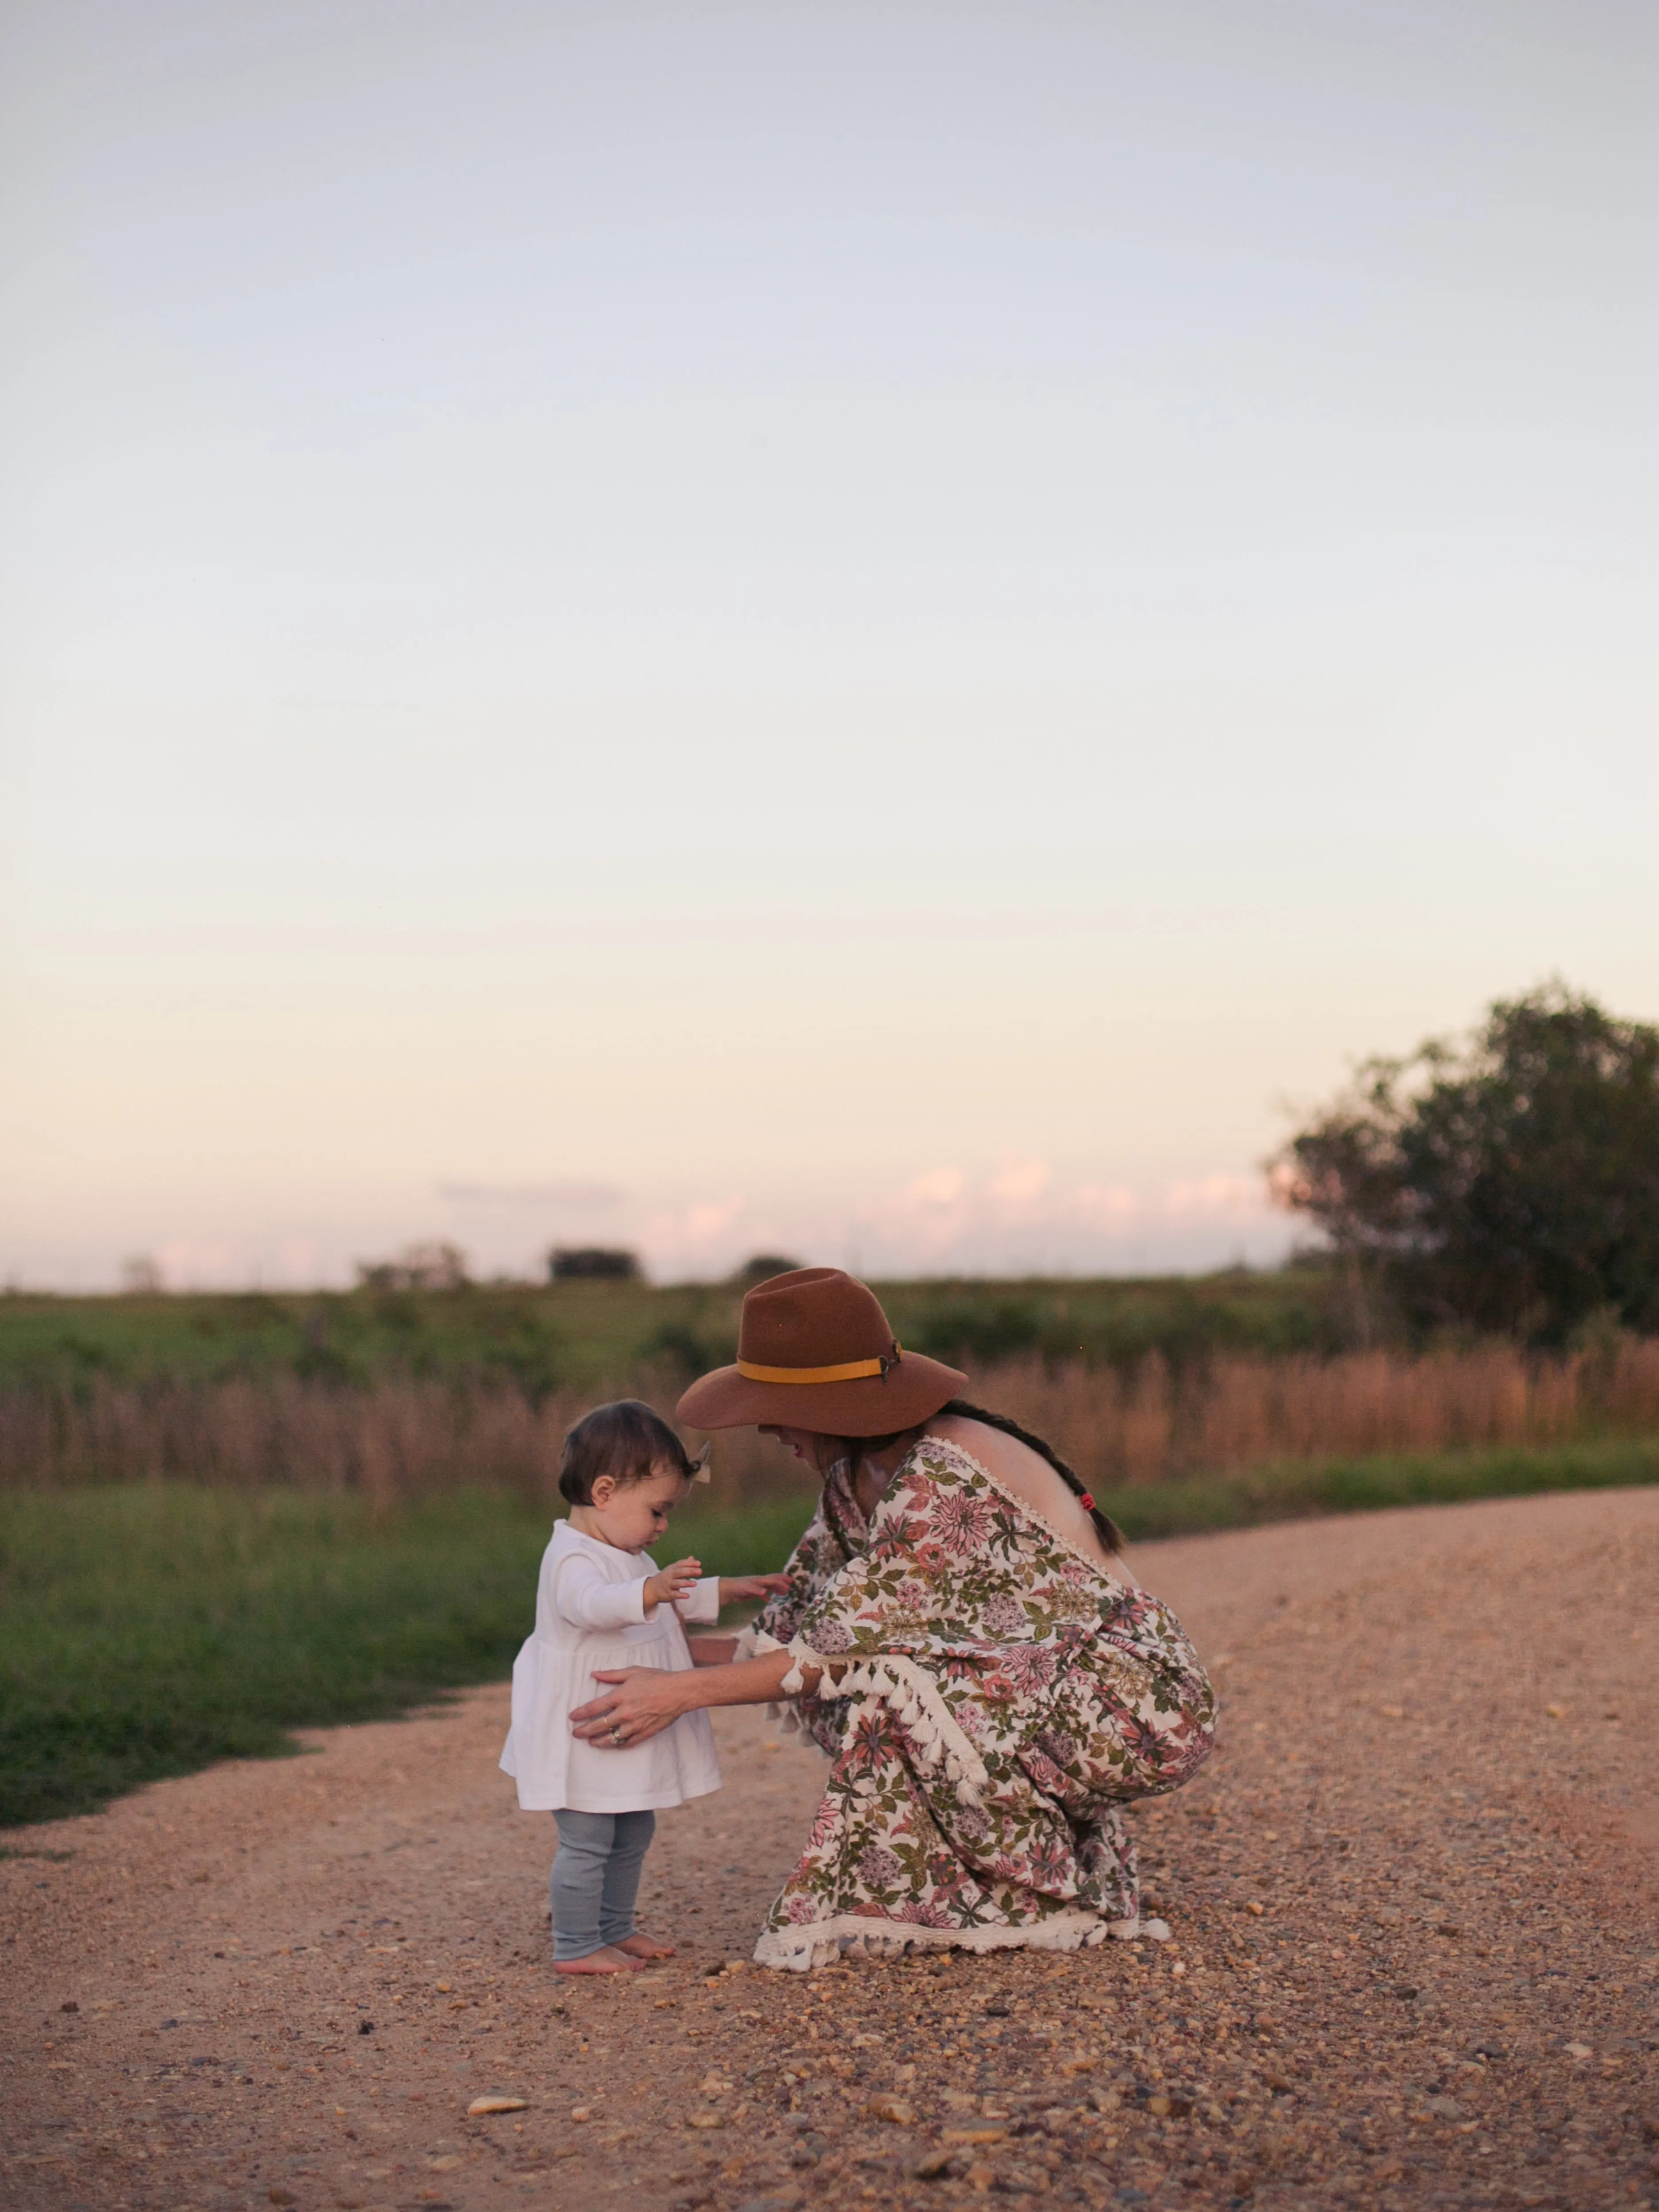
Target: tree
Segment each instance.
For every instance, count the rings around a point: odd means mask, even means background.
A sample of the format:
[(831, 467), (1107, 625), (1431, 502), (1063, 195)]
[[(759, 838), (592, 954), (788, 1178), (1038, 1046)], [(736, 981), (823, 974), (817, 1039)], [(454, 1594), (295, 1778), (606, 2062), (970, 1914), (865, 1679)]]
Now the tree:
[(405, 1291), (412, 1290), (453, 1291), (469, 1285), (465, 1253), (450, 1243), (431, 1242), (411, 1244), (392, 1261), (356, 1263), (360, 1289), (379, 1291)]
[(797, 1259), (774, 1254), (757, 1254), (749, 1258), (729, 1279), (733, 1288), (746, 1290), (779, 1275), (799, 1270), (805, 1263)]
[(556, 1248), (547, 1255), (550, 1280), (585, 1279), (639, 1280), (643, 1273), (636, 1255), (630, 1250), (594, 1247)]
[(1316, 1221), (1354, 1279), (1384, 1287), (1414, 1328), (1463, 1325), (1559, 1343), (1590, 1315), (1607, 1310), (1632, 1328), (1659, 1330), (1659, 1028), (1611, 1017), (1592, 1000), (1556, 982), (1491, 1007), (1483, 1024), (1464, 1042), (1431, 1040), (1407, 1059), (1367, 1060), (1347, 1091), (1291, 1139), (1270, 1166), (1270, 1183), (1279, 1203)]

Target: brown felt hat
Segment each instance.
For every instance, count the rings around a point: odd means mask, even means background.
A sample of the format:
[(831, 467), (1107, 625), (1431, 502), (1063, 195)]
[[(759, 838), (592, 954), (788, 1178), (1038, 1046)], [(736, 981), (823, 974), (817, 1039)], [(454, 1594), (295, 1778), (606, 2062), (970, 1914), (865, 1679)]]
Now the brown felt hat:
[(706, 1431), (771, 1423), (831, 1436), (876, 1437), (919, 1425), (940, 1410), (968, 1381), (966, 1376), (928, 1358), (902, 1352), (873, 1292), (840, 1269), (805, 1268), (775, 1276), (750, 1291), (742, 1304), (738, 1362), (698, 1378), (679, 1399), (676, 1413), (684, 1423)]

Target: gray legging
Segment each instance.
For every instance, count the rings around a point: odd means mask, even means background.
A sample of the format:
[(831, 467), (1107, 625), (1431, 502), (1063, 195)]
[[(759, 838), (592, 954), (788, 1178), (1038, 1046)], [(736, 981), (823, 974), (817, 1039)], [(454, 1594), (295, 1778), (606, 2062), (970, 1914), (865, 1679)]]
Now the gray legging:
[(558, 1847), (550, 1879), (555, 1960), (574, 1960), (622, 1941), (634, 1932), (634, 1912), (643, 1857), (655, 1832), (654, 1813), (646, 1810), (608, 1814), (557, 1810)]

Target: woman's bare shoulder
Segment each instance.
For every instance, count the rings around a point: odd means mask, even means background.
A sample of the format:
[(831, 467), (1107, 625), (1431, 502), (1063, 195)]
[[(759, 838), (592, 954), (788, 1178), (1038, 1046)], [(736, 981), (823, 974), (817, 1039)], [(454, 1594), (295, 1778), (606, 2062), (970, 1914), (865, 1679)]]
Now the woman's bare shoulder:
[(1030, 1508), (1036, 1517), (1116, 1578), (1118, 1572), (1082, 1502), (1045, 1458), (1014, 1437), (966, 1416), (946, 1414), (928, 1422), (927, 1432), (952, 1444), (979, 1463), (999, 1487)]
[(1018, 1439), (984, 1423), (963, 1415), (942, 1414), (927, 1424), (927, 1434), (942, 1437), (974, 1458), (994, 1478), (1023, 1491), (1029, 1481), (1045, 1487), (1049, 1484), (1064, 1493), (1065, 1486), (1042, 1457)]

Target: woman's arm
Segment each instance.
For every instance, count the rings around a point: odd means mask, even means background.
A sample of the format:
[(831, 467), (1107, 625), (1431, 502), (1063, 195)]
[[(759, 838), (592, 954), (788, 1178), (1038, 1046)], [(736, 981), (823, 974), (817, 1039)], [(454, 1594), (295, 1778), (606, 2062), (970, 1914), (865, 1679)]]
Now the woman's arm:
[[(744, 1661), (696, 1667), (689, 1671), (633, 1668), (594, 1673), (594, 1680), (607, 1686), (601, 1696), (573, 1711), (571, 1718), (574, 1734), (602, 1747), (645, 1741), (693, 1710), (720, 1705), (769, 1703), (781, 1697), (783, 1680), (797, 1663), (787, 1650), (778, 1650)], [(817, 1684), (817, 1670), (812, 1670), (807, 1692)]]

